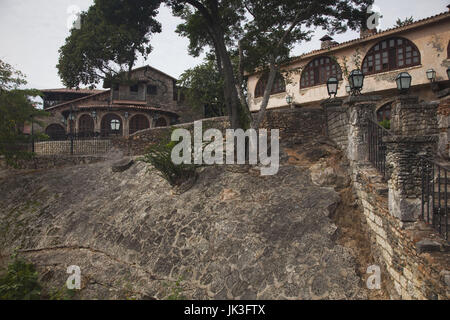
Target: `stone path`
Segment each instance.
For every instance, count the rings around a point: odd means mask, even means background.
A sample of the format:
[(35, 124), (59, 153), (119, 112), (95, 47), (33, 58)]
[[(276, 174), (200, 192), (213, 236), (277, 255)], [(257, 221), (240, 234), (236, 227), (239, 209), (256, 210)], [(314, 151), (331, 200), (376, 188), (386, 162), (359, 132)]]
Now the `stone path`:
[[(36, 263), (43, 280), (48, 287), (61, 288), (67, 279), (66, 268), (70, 265), (80, 265), (82, 276), (81, 298), (151, 298), (164, 299), (175, 292), (179, 296), (196, 299), (362, 299), (368, 296), (355, 272), (355, 260), (350, 250), (335, 243), (336, 227), (329, 218), (339, 201), (339, 196), (333, 189), (315, 186), (311, 182), (308, 170), (285, 164), (275, 176), (262, 177), (245, 173), (230, 172), (221, 167), (204, 168), (193, 188), (180, 195), (174, 194), (166, 182), (154, 173), (149, 173), (145, 164), (137, 162), (124, 172), (112, 172), (110, 163), (105, 162), (14, 176), (0, 180), (0, 250), (4, 256), (19, 246), (27, 258)], [(174, 283), (181, 279), (179, 289)]]

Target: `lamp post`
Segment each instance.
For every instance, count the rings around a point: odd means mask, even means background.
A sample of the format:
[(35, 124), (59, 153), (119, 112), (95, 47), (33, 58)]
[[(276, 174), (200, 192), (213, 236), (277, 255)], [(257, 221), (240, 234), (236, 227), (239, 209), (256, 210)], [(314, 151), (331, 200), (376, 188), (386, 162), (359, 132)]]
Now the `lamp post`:
[(335, 77), (330, 77), (327, 82), (327, 89), (330, 99), (333, 94), (335, 98), (337, 93), (338, 87), (338, 79)]
[(403, 94), (407, 93), (409, 91), (411, 84), (412, 78), (410, 74), (406, 72), (401, 72), (403, 73), (398, 74), (396, 78), (397, 89)]
[(428, 69), (426, 72), (427, 79), (431, 82), (433, 83), (435, 81), (436, 77), (436, 71), (433, 69)]
[(292, 110), (293, 108), (293, 104), (292, 106), (293, 98), (292, 96), (288, 94), (286, 97), (286, 101), (288, 105), (289, 105)]
[(351, 72), (348, 78), (351, 91), (351, 93), (353, 96), (361, 94), (361, 91), (363, 87), (364, 79), (364, 75), (362, 71), (358, 69), (356, 69)]

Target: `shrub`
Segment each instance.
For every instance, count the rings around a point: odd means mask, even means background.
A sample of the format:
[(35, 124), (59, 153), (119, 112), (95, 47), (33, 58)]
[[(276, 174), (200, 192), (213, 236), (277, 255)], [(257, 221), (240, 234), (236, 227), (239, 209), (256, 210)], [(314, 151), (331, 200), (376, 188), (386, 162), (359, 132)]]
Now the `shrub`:
[(381, 126), (388, 130), (390, 129), (390, 120), (382, 120), (384, 121), (380, 121), (379, 124)]
[(29, 263), (24, 260), (17, 257), (17, 255), (13, 255), (12, 260), (4, 274), (0, 278), (0, 300), (35, 300), (40, 299), (42, 288), (38, 280), (38, 274), (33, 264)]
[(177, 143), (173, 141), (167, 142), (167, 139), (164, 139), (150, 147), (144, 157), (139, 160), (151, 164), (161, 177), (162, 177), (172, 186), (177, 186), (182, 184), (182, 183), (195, 176), (198, 165), (192, 164), (181, 164), (177, 165), (172, 162), (171, 156), (172, 150)]

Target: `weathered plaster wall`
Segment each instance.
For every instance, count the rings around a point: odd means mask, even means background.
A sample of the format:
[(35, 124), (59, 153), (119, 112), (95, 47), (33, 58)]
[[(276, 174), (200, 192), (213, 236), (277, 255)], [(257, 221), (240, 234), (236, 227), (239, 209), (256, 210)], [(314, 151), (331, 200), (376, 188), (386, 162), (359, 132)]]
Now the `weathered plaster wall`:
[[(365, 55), (375, 44), (384, 39), (393, 36), (403, 37), (413, 42), (419, 49), (421, 56), (421, 64), (417, 66), (366, 76), (364, 83), (363, 93), (390, 94), (396, 91), (395, 77), (401, 72), (406, 71), (412, 76), (412, 85), (418, 87), (416, 93), (422, 99), (427, 101), (433, 97), (430, 86), (425, 74), (428, 69), (433, 68), (436, 72), (436, 81), (447, 80), (446, 70), (450, 63), (446, 53), (448, 42), (450, 38), (450, 18), (442, 21), (406, 31), (400, 31), (388, 34), (384, 37), (373, 39), (376, 35), (361, 43), (356, 43), (346, 48), (332, 48), (316, 53), (306, 55), (299, 60), (287, 66), (286, 70), (300, 70), (291, 73), (286, 85), (286, 92), (271, 96), (269, 102), (268, 109), (273, 108), (287, 107), (285, 99), (287, 94), (293, 96), (295, 104), (306, 105), (329, 98), (325, 84), (307, 88), (301, 89), (300, 84), (301, 71), (311, 60), (321, 55), (335, 57), (340, 65), (343, 72), (343, 80), (339, 82), (338, 98), (347, 96), (345, 86), (349, 84), (346, 79), (344, 66), (347, 66), (348, 73), (355, 68), (360, 68)], [(248, 83), (249, 101), (251, 111), (257, 111), (263, 98), (254, 98), (253, 94), (260, 74), (249, 75)]]

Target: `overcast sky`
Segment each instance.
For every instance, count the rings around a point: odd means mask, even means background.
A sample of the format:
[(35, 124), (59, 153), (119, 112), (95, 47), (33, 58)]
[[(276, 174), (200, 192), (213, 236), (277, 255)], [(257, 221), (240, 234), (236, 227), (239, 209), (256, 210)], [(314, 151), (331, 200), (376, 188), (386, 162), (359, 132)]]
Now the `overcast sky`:
[[(76, 6), (85, 11), (95, 1), (86, 0), (0, 0), (0, 59), (4, 60), (27, 75), (28, 87), (41, 89), (63, 87), (57, 73), (58, 49), (64, 44), (65, 38), (70, 34), (66, 24), (69, 17), (68, 8), (72, 6)], [(171, 16), (170, 10), (161, 6), (157, 18), (162, 24), (162, 33), (153, 36), (152, 43), (154, 50), (146, 61), (139, 61), (137, 67), (148, 64), (170, 75), (177, 77), (185, 70), (192, 67), (201, 62), (201, 58), (193, 58), (187, 54), (188, 40), (178, 36), (174, 31), (180, 20)], [(383, 18), (380, 25), (380, 29), (386, 29), (394, 25), (397, 18), (403, 18), (412, 16), (416, 19), (422, 19), (446, 11), (450, 0), (376, 0), (375, 4), (379, 7)], [(319, 39), (325, 34), (322, 30), (317, 30), (312, 42), (302, 43), (295, 48), (291, 55), (298, 55), (320, 47)], [(339, 42), (357, 38), (358, 34), (354, 32), (348, 32), (346, 34), (336, 35), (334, 39)]]

